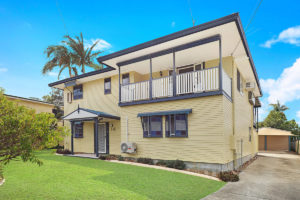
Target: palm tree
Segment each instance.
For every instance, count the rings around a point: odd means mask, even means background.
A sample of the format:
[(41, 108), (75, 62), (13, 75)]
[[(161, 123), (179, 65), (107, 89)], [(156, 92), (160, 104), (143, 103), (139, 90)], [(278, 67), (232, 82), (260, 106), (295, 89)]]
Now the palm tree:
[(64, 69), (68, 69), (69, 71), (69, 76), (72, 77), (73, 75), (73, 71), (75, 76), (78, 75), (77, 70), (75, 67), (72, 67), (72, 58), (71, 54), (67, 48), (65, 46), (61, 45), (51, 45), (44, 52), (50, 60), (45, 64), (42, 70), (42, 74), (47, 74), (47, 73), (52, 71), (54, 68), (59, 67), (60, 69), (58, 76), (58, 80), (61, 74)]
[(84, 44), (84, 40), (81, 32), (80, 37), (76, 36), (76, 40), (67, 35), (64, 37), (68, 40), (62, 42), (65, 44), (70, 48), (72, 60), (73, 64), (74, 64), (81, 67), (81, 72), (85, 74), (85, 66), (89, 66), (95, 70), (101, 69), (104, 67), (101, 65), (96, 64), (93, 60), (101, 53), (100, 51), (92, 53), (93, 52), (93, 48), (97, 45), (99, 41), (97, 41), (90, 47), (85, 48)]
[(270, 104), (273, 108), (273, 110), (277, 111), (282, 112), (289, 109), (287, 106), (283, 105), (282, 106), (278, 100), (277, 99), (277, 103), (275, 104)]

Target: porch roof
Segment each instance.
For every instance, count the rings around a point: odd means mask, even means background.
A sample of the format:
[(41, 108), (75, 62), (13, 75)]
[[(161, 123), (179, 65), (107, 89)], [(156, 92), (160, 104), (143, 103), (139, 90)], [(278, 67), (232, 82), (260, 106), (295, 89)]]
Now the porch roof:
[(94, 118), (101, 117), (105, 118), (112, 119), (120, 120), (120, 117), (103, 112), (99, 111), (91, 110), (92, 109), (81, 108), (77, 107), (79, 108), (77, 109), (63, 117), (64, 120), (76, 121), (77, 120), (90, 120)]
[(192, 113), (192, 109), (181, 109), (183, 110), (178, 110), (164, 111), (154, 112), (140, 113), (136, 116), (138, 117), (149, 116), (164, 115), (179, 114), (187, 114)]
[(294, 136), (291, 132), (291, 131), (282, 130), (268, 127), (263, 127), (265, 128), (260, 128), (258, 132), (258, 135), (265, 136)]

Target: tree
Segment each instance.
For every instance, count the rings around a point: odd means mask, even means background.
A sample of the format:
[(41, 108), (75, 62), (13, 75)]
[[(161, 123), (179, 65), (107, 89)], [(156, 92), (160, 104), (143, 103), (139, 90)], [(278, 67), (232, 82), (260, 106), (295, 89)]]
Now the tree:
[(63, 90), (58, 89), (56, 88), (52, 88), (51, 92), (47, 95), (45, 95), (42, 97), (43, 101), (48, 102), (46, 103), (51, 103), (57, 106), (63, 106), (64, 104), (63, 99), (64, 101), (63, 96)]
[(284, 111), (289, 109), (287, 106), (283, 105), (282, 106), (278, 100), (277, 99), (277, 103), (275, 104), (270, 104), (273, 108), (273, 110), (281, 112), (285, 112)]
[(68, 40), (62, 42), (65, 44), (70, 48), (71, 56), (72, 54), (72, 62), (76, 65), (81, 67), (81, 72), (85, 74), (85, 66), (88, 66), (96, 70), (103, 68), (103, 66), (101, 65), (97, 65), (94, 61), (95, 58), (101, 53), (100, 51), (92, 53), (95, 46), (98, 44), (99, 40), (98, 40), (90, 47), (85, 48), (84, 41), (82, 33), (81, 32), (80, 37), (76, 36), (76, 40), (67, 35), (64, 37)]
[(21, 160), (25, 162), (28, 161), (41, 165), (43, 163), (35, 156), (35, 151), (50, 147), (56, 146), (59, 141), (63, 140), (63, 137), (70, 132), (64, 127), (59, 127), (57, 124), (57, 120), (52, 113), (40, 113), (36, 114), (34, 110), (27, 108), (7, 99), (3, 94), (3, 89), (0, 92), (0, 145), (0, 169), (3, 164), (8, 164), (12, 160)]
[(262, 126), (286, 130), (287, 124), (287, 119), (284, 113), (283, 112), (275, 111), (277, 110), (272, 110), (265, 119), (262, 124)]
[(48, 46), (44, 53), (48, 56), (47, 57), (49, 60), (44, 66), (42, 70), (42, 74), (46, 74), (49, 72), (53, 71), (54, 68), (58, 67), (60, 68), (58, 76), (58, 80), (60, 76), (64, 69), (68, 69), (69, 71), (69, 76), (71, 77), (74, 75), (78, 75), (77, 70), (75, 67), (72, 67), (72, 56), (68, 48), (62, 45), (50, 45), (52, 46)]

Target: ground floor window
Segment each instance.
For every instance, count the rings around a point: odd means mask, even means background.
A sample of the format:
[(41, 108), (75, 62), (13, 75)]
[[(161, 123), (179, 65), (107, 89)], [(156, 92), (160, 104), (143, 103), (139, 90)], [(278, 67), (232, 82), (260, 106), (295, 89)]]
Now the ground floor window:
[(74, 137), (77, 138), (83, 138), (83, 122), (74, 122)]
[(165, 123), (166, 137), (187, 137), (188, 135), (187, 116), (187, 114), (173, 114), (171, 115), (167, 115), (166, 118)]
[(145, 137), (162, 137), (162, 116), (146, 116), (142, 117), (143, 135)]

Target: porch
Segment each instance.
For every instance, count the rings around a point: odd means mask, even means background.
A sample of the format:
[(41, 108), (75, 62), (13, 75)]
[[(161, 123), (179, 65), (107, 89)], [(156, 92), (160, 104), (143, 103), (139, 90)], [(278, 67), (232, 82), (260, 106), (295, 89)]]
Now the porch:
[[(94, 158), (98, 158), (100, 154), (109, 154), (110, 148), (109, 149), (110, 137), (110, 123), (112, 126), (114, 122), (120, 120), (120, 117), (103, 112), (82, 108), (78, 107), (78, 108), (64, 117), (64, 120), (70, 121), (71, 127), (71, 148), (72, 156), (81, 157)], [(78, 148), (75, 147), (75, 144), (77, 144)]]
[[(145, 103), (173, 100), (214, 95), (224, 95), (231, 100), (232, 78), (223, 70), (222, 57), (222, 43), (220, 35), (216, 35), (210, 37), (198, 40), (149, 54), (145, 54), (134, 58), (117, 63), (119, 70), (119, 105), (122, 106)], [(131, 81), (128, 74), (133, 71), (137, 73), (143, 78), (135, 78)], [(213, 65), (207, 66), (206, 63), (213, 60)]]

